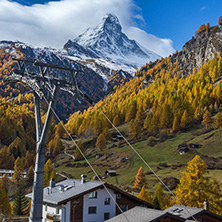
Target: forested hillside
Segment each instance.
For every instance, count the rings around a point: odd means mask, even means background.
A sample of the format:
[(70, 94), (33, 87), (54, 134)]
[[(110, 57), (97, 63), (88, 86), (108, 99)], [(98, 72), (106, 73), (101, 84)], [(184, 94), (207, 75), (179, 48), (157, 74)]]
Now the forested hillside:
[(169, 133), (187, 128), (196, 121), (202, 121), (203, 116), (207, 111), (214, 112), (218, 112), (222, 99), (222, 89), (220, 84), (212, 84), (219, 79), (222, 74), (222, 61), (220, 52), (215, 58), (206, 63), (198, 70), (194, 69), (193, 74), (183, 77), (177, 64), (170, 62), (170, 57), (159, 60), (154, 64), (144, 66), (137, 74), (137, 78), (133, 79), (124, 85), (119, 86), (113, 94), (108, 96), (93, 107), (82, 113), (75, 113), (71, 115), (67, 125), (70, 131), (74, 134), (82, 135), (91, 129), (98, 135), (102, 132), (105, 127), (111, 127), (105, 118), (101, 114), (100, 109), (102, 109), (112, 122), (117, 126), (124, 123), (131, 122), (129, 131), (134, 135), (139, 136), (141, 130), (136, 130), (142, 127), (147, 133), (158, 134), (162, 132)]

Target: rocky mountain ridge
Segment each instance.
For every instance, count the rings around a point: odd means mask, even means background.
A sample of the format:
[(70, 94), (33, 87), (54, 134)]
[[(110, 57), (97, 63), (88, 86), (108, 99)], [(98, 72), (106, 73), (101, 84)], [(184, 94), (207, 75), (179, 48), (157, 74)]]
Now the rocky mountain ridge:
[(213, 58), (215, 53), (217, 54), (222, 51), (222, 25), (217, 25), (199, 33), (198, 33), (196, 37), (192, 37), (192, 39), (185, 43), (185, 44), (180, 52), (174, 54), (171, 58), (171, 62), (174, 63), (178, 61), (178, 65), (180, 66), (183, 75), (191, 74), (193, 69), (196, 68), (198, 69), (202, 64), (207, 62), (211, 59)]
[[(80, 63), (71, 59), (66, 55), (64, 55), (61, 51), (44, 48), (45, 49), (38, 48), (34, 48), (25, 44), (21, 42), (4, 41), (0, 41), (0, 97), (6, 97), (10, 94), (10, 97), (18, 96), (19, 93), (23, 93), (28, 90), (26, 86), (18, 86), (18, 84), (14, 85), (15, 84), (9, 85), (3, 82), (3, 78), (11, 74), (14, 66), (16, 66), (12, 59), (13, 58), (20, 58), (28, 60), (37, 60), (45, 63), (52, 64), (62, 67), (67, 67), (76, 69), (84, 71), (83, 73), (78, 75), (77, 78), (82, 90), (86, 92), (92, 99), (92, 100), (96, 102), (103, 98), (114, 86), (129, 80), (132, 76), (126, 72), (126, 75), (119, 75), (119, 71), (114, 72), (107, 68), (107, 69), (101, 65), (96, 69), (91, 68), (82, 63)], [(82, 110), (87, 107), (82, 104), (78, 104), (72, 96), (65, 92), (61, 92), (60, 97), (64, 99), (58, 101), (56, 109), (57, 109), (59, 114), (61, 114), (63, 119), (66, 119), (72, 113), (78, 110)], [(109, 78), (103, 73), (109, 73), (110, 77), (113, 75), (113, 77), (109, 82)], [(117, 74), (119, 82), (112, 81)], [(100, 72), (98, 71), (100, 68)]]

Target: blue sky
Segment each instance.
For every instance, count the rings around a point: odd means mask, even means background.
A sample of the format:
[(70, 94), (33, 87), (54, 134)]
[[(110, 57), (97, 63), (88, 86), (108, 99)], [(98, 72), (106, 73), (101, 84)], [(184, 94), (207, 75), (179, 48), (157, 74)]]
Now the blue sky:
[(184, 43), (190, 39), (201, 24), (206, 24), (209, 22), (212, 27), (217, 24), (218, 17), (222, 15), (222, 0), (135, 0), (136, 4), (142, 9), (142, 14), (146, 24), (141, 24), (141, 28), (150, 33), (159, 37), (166, 38), (170, 38), (173, 42), (174, 48), (180, 50)]
[(51, 2), (42, 0), (30, 1), (20, 0), (14, 1), (4, 0), (0, 0), (0, 27), (3, 27), (0, 31), (0, 40), (6, 39), (9, 40), (17, 40), (41, 47), (46, 46), (50, 46), (61, 49), (66, 41), (75, 37), (83, 32), (89, 27), (95, 27), (100, 21), (102, 16), (108, 13), (114, 13), (119, 17), (123, 30), (130, 38), (135, 39), (141, 44), (162, 56), (166, 56), (176, 50), (180, 50), (186, 41), (192, 38), (193, 35), (200, 25), (208, 22), (213, 26), (217, 24), (218, 16), (222, 15), (222, 0), (71, 0), (55, 1)]

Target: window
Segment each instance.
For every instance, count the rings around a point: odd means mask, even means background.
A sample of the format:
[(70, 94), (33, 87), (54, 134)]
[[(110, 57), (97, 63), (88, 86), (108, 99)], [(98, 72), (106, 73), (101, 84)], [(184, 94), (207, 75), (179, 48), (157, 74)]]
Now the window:
[(110, 213), (104, 213), (104, 220), (108, 220), (110, 217)]
[(88, 194), (90, 195), (89, 196), (88, 195), (89, 199), (93, 199), (97, 198), (97, 191), (94, 191)]
[(128, 205), (120, 205), (121, 210), (124, 212), (128, 210)]
[(119, 193), (116, 194), (117, 199), (120, 199), (121, 198), (121, 194)]
[(88, 210), (88, 214), (96, 214), (96, 207), (89, 207)]
[(110, 198), (105, 198), (104, 204), (106, 205), (110, 205)]
[(59, 207), (56, 207), (56, 214), (59, 214)]

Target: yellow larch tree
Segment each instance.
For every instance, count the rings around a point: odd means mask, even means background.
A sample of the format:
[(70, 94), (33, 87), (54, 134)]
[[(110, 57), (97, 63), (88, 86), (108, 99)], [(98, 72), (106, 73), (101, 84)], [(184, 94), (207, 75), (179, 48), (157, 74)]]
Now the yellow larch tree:
[(0, 217), (2, 213), (2, 215), (6, 215), (5, 216), (10, 214), (11, 210), (7, 194), (4, 188), (3, 188), (1, 184), (0, 185)]
[(203, 175), (207, 172), (207, 166), (205, 162), (200, 158), (201, 157), (197, 155), (190, 161), (189, 161), (185, 170), (182, 174), (182, 177), (178, 186), (175, 192), (176, 196), (182, 204), (188, 206), (193, 207), (197, 207), (202, 208), (204, 202), (207, 198), (208, 179)]
[(138, 198), (139, 198), (147, 202), (152, 203), (152, 200), (151, 195), (148, 190), (147, 192), (144, 184), (143, 186), (139, 194), (138, 193)]
[(138, 189), (136, 190), (141, 190), (144, 185), (146, 186), (146, 181), (145, 174), (142, 167), (140, 167), (136, 176), (135, 182), (134, 184), (134, 188)]

